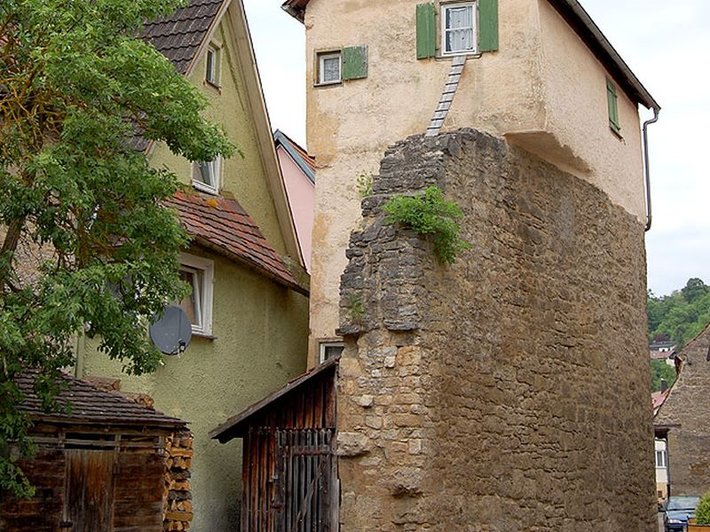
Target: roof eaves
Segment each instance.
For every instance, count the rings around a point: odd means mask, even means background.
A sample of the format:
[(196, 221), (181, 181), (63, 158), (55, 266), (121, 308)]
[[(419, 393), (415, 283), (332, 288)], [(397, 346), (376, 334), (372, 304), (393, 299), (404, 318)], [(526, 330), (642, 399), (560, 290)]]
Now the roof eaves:
[(315, 185), (316, 180), (316, 176), (315, 174), (308, 164), (293, 146), (293, 142), (289, 137), (279, 130), (274, 131), (274, 140), (277, 146), (282, 146), (288, 154), (311, 183)]
[(632, 99), (648, 108), (657, 112), (661, 109), (660, 105), (643, 85), (583, 7), (578, 0), (548, 0), (551, 4), (580, 37), (587, 46)]

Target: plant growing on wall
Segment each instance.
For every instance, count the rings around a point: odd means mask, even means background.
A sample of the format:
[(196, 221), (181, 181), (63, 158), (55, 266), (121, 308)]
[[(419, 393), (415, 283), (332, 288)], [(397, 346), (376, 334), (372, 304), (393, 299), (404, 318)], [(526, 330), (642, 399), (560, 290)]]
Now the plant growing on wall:
[(458, 222), (463, 216), (463, 212), (458, 205), (445, 199), (442, 190), (435, 186), (430, 186), (423, 192), (414, 196), (394, 196), (385, 203), (383, 209), (387, 215), (386, 223), (400, 223), (423, 235), (432, 236), (435, 252), (440, 261), (445, 264), (452, 264), (460, 252), (470, 248), (470, 244), (460, 237), (460, 226)]
[(710, 492), (705, 494), (704, 494), (700, 500), (695, 512), (696, 523), (703, 525), (710, 525)]

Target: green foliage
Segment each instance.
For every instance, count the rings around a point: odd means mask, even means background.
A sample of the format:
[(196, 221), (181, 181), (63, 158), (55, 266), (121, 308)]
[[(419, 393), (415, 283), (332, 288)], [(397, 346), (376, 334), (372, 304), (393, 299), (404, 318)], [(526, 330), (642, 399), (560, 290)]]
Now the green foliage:
[(356, 188), (361, 198), (365, 198), (371, 196), (373, 192), (373, 177), (371, 173), (362, 172), (358, 177), (356, 183)]
[(437, 187), (431, 185), (424, 192), (414, 196), (395, 196), (388, 200), (383, 209), (387, 214), (387, 223), (401, 223), (419, 233), (425, 235), (432, 235), (436, 253), (441, 262), (445, 264), (452, 264), (460, 252), (470, 248), (470, 244), (460, 238), (460, 228), (458, 221), (463, 215), (461, 209), (454, 203), (444, 199), (443, 191)]
[(665, 380), (668, 386), (671, 386), (675, 380), (676, 376), (675, 369), (667, 364), (665, 360), (652, 360), (651, 363), (652, 385), (652, 392), (661, 391), (661, 380)]
[(165, 142), (171, 150), (192, 160), (211, 160), (217, 155), (230, 156), (234, 150), (221, 128), (201, 118), (207, 100), (153, 47), (135, 38), (146, 21), (169, 13), (184, 2), (175, 0), (1, 0), (0, 5), (0, 226), (0, 357), (0, 488), (25, 496), (32, 491), (14, 461), (32, 450), (26, 437), (30, 422), (17, 407), (22, 398), (13, 378), (26, 367), (37, 368), (42, 376), (35, 387), (47, 408), (51, 407), (57, 372), (73, 363), (73, 341), (79, 333), (100, 339), (100, 347), (109, 357), (122, 361), (127, 372), (138, 374), (155, 369), (161, 357), (145, 335), (145, 324), (170, 301), (182, 296), (186, 288), (178, 276), (178, 250), (188, 242), (174, 212), (161, 204), (179, 188), (176, 176), (166, 169), (151, 168), (144, 155), (130, 147), (129, 141), (139, 131), (145, 139)]
[(680, 348), (702, 331), (710, 322), (710, 288), (700, 279), (694, 278), (689, 280), (684, 288), (679, 291), (675, 291), (669, 296), (657, 297), (649, 291), (647, 306), (649, 340), (666, 335)]
[(361, 294), (350, 293), (347, 297), (347, 309), (351, 317), (354, 321), (359, 322), (364, 315), (364, 306), (362, 300)]
[(703, 495), (700, 500), (695, 512), (696, 523), (704, 525), (710, 525), (710, 492)]

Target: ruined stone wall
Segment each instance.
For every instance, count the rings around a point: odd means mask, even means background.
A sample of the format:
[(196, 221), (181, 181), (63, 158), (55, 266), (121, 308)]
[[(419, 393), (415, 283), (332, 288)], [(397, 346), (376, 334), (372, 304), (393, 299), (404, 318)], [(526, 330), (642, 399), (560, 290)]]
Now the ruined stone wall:
[[(655, 500), (648, 360), (645, 330), (645, 259), (642, 225), (598, 189), (494, 137), (471, 130), (462, 130), (433, 139), (411, 138), (390, 148), (373, 183), (374, 195), (363, 200), (363, 227), (352, 235), (341, 290), (341, 332), (347, 337), (339, 378), (338, 423), (342, 497), (341, 520), (344, 531), (382, 530), (494, 531), (543, 530), (568, 531), (654, 531)], [(411, 193), (437, 183), (464, 210), (463, 235), (472, 245), (451, 268), (438, 264), (429, 242), (406, 229), (385, 225), (379, 206), (393, 193)]]
[(710, 421), (708, 415), (710, 409), (710, 326), (685, 347), (678, 355), (682, 362), (682, 369), (668, 397), (659, 411), (655, 420), (656, 425), (668, 427), (668, 446), (670, 495), (702, 495), (710, 490)]

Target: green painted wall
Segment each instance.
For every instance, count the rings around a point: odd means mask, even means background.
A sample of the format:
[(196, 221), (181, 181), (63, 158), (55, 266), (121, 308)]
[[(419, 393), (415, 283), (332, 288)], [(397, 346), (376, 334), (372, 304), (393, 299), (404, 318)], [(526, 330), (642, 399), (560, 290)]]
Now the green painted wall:
[[(221, 23), (212, 41), (221, 47), (221, 88), (217, 89), (204, 81), (205, 69), (205, 59), (203, 55), (189, 78), (208, 99), (210, 106), (204, 115), (215, 122), (222, 123), (229, 137), (241, 150), (243, 158), (237, 154), (223, 163), (222, 194), (235, 197), (249, 214), (254, 218), (268, 241), (281, 255), (287, 252), (278, 221), (274, 204), (265, 175), (265, 171), (260, 155), (258, 143), (245, 88), (244, 74), (236, 64), (236, 57), (231, 49), (233, 31), (229, 24)], [(151, 162), (157, 167), (166, 166), (176, 173), (184, 183), (191, 183), (192, 165), (188, 160), (172, 153), (165, 144), (155, 146), (151, 154)]]
[(157, 409), (188, 421), (195, 436), (192, 485), (195, 514), (194, 531), (236, 531), (240, 497), (241, 471), (241, 443), (235, 440), (225, 446), (209, 439), (207, 433), (228, 418), (280, 387), (292, 377), (305, 371), (305, 355), (307, 347), (308, 302), (305, 297), (277, 285), (252, 270), (217, 256), (192, 250), (194, 254), (214, 260), (214, 288), (213, 339), (195, 337), (186, 352), (180, 357), (165, 357), (165, 365), (153, 374), (140, 377), (129, 377), (121, 373), (120, 365), (95, 352), (88, 343), (83, 360), (83, 376), (108, 376), (120, 378), (122, 391), (147, 393), (153, 398)]
[[(237, 440), (225, 445), (208, 439), (207, 433), (228, 418), (277, 389), (293, 377), (305, 371), (308, 329), (308, 301), (306, 297), (278, 285), (246, 266), (228, 260), (205, 250), (191, 249), (189, 253), (214, 260), (213, 339), (194, 337), (191, 345), (181, 357), (164, 357), (165, 364), (153, 374), (139, 377), (130, 377), (122, 373), (120, 364), (109, 360), (89, 341), (79, 341), (78, 366), (81, 376), (109, 376), (121, 379), (121, 391), (147, 393), (154, 399), (156, 409), (188, 421), (195, 436), (192, 487), (195, 516), (192, 531), (213, 532), (238, 530), (238, 516), (241, 493), (241, 443)], [(196, 68), (191, 80), (206, 93), (212, 105), (208, 115), (224, 124), (229, 135), (246, 155), (225, 162), (223, 174), (223, 194), (235, 197), (257, 222), (269, 242), (281, 254), (285, 253), (285, 245), (276, 216), (276, 211), (264, 174), (254, 130), (242, 89), (244, 85), (241, 72), (230, 67), (229, 28), (223, 22), (215, 38), (222, 46), (222, 91), (203, 85), (204, 59)], [(164, 146), (156, 146), (150, 160), (157, 166), (165, 165), (177, 173), (186, 184), (191, 181), (191, 163), (173, 154)]]

